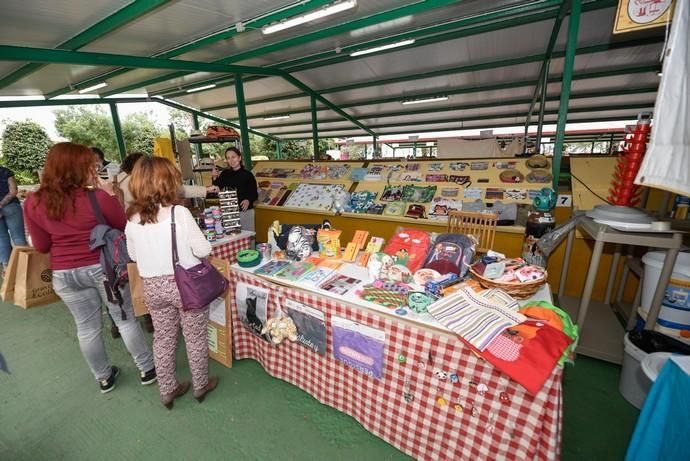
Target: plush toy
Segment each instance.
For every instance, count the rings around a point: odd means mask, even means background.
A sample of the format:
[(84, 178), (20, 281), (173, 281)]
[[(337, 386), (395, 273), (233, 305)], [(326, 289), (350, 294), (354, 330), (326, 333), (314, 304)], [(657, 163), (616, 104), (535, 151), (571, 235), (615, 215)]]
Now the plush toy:
[(331, 210), (337, 213), (342, 213), (346, 208), (349, 202), (350, 197), (348, 196), (350, 195), (346, 190), (342, 189), (336, 189), (334, 193), (332, 194), (333, 198), (333, 202)]
[(281, 343), (285, 339), (294, 342), (297, 340), (297, 329), (293, 320), (289, 317), (285, 315), (279, 310), (277, 314), (268, 320), (261, 332), (261, 335), (268, 334), (272, 342), (277, 345)]

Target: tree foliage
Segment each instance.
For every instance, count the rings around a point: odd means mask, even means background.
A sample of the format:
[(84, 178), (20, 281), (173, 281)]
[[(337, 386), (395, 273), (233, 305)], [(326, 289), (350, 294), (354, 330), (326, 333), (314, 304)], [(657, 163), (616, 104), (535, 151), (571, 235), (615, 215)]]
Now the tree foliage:
[[(119, 161), (119, 152), (113, 124), (110, 112), (101, 106), (73, 106), (55, 110), (55, 128), (61, 136), (73, 142), (91, 146), (97, 146), (104, 150), (107, 159)], [(156, 125), (151, 114), (144, 112), (127, 115), (121, 122), (123, 136), (127, 152), (140, 152), (151, 155), (153, 151), (154, 137), (167, 137), (167, 131)]]
[(42, 168), (45, 162), (47, 152), (53, 143), (44, 129), (38, 123), (28, 120), (9, 123), (4, 130), (2, 137), (2, 161), (9, 168), (14, 171), (20, 183), (30, 183), (37, 178), (35, 172)]

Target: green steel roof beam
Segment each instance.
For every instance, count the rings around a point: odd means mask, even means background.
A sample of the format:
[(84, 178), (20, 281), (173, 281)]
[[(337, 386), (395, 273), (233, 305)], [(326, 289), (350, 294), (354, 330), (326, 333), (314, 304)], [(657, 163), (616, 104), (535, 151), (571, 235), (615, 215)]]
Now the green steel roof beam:
[[(364, 105), (370, 105), (383, 104), (393, 102), (398, 102), (405, 99), (421, 99), (440, 95), (441, 94), (450, 96), (455, 95), (495, 90), (510, 89), (518, 87), (533, 86), (534, 80), (524, 80), (522, 81), (508, 82), (479, 86), (446, 89), (442, 89), (420, 93), (365, 100), (340, 105), (341, 108), (345, 108), (358, 107)], [(602, 71), (585, 72), (574, 75), (574, 79), (581, 80), (599, 78), (619, 75), (652, 72), (659, 72), (659, 65), (652, 65), (650, 66), (645, 66), (625, 68), (619, 68)], [(548, 77), (548, 83), (556, 83), (561, 81), (562, 75)]]
[[(421, 0), (409, 5), (399, 7), (379, 13), (326, 28), (295, 37), (280, 41), (251, 50), (239, 53), (229, 57), (214, 61), (213, 64), (226, 64), (252, 58), (306, 43), (369, 26), (375, 25), (381, 22), (388, 21), (452, 4), (462, 0)], [(148, 80), (140, 81), (122, 88), (117, 88), (113, 91), (119, 93), (142, 87), (181, 76), (171, 74)]]
[[(335, 105), (325, 98), (314, 91), (302, 82), (291, 75), (288, 74), (284, 76), (285, 80), (312, 97), (354, 124), (368, 133), (373, 136), (376, 136), (376, 134), (352, 116), (344, 111), (339, 107)], [(316, 113), (315, 102), (313, 113)], [(310, 105), (310, 111), (312, 111), (312, 107)]]
[[(520, 14), (536, 10), (542, 10), (551, 6), (557, 6), (561, 0), (544, 0), (541, 2), (535, 2), (528, 5), (521, 5), (517, 7), (509, 7), (501, 10), (478, 14), (470, 17), (462, 18), (437, 25), (424, 27), (400, 34), (353, 45), (349, 45), (342, 48), (340, 55), (344, 55), (348, 60), (360, 58), (355, 57), (351, 57), (347, 54), (358, 49), (369, 48), (379, 45), (396, 42), (408, 38), (415, 38), (421, 35), (428, 35), (451, 29), (456, 29), (477, 23), (508, 17), (513, 18), (516, 14)], [(322, 55), (337, 55), (335, 51), (330, 50), (328, 51), (309, 56), (288, 61), (269, 66), (283, 68), (286, 66), (294, 66), (300, 63), (309, 62), (320, 59)], [(193, 85), (203, 85), (207, 83), (221, 83), (212, 79), (201, 82), (197, 82)], [(157, 94), (166, 94), (177, 90), (175, 87), (158, 92)], [(288, 72), (294, 72), (290, 68)], [(189, 85), (191, 89), (192, 84)]]
[[(169, 2), (171, 0), (138, 0), (132, 2), (68, 40), (56, 46), (57, 49), (65, 49), (74, 51), (98, 39)], [(21, 67), (0, 80), (0, 89), (1, 89), (17, 81), (44, 66), (44, 64), (34, 63), (30, 63)]]
[[(593, 117), (595, 118), (577, 119), (568, 119), (568, 123), (581, 123), (604, 122), (626, 120), (629, 118), (623, 117)], [(481, 125), (461, 128), (461, 130), (475, 130), (499, 128), (504, 128), (517, 127), (523, 123), (515, 122), (517, 123), (501, 124)], [(358, 136), (368, 136), (365, 134), (360, 134), (349, 132), (340, 132), (330, 133), (325, 134), (321, 133), (323, 138), (338, 138)], [(392, 135), (406, 135), (412, 133), (424, 133), (424, 131), (407, 129), (399, 131), (378, 133), (377, 137)], [(458, 131), (458, 128), (444, 128), (440, 129), (429, 129), (428, 132), (441, 132)], [(280, 138), (286, 140), (309, 140), (310, 136), (303, 136), (305, 137)], [(637, 116), (631, 116), (628, 120), (634, 120)], [(500, 136), (508, 137), (506, 134)], [(548, 123), (555, 123), (554, 120)], [(282, 134), (277, 135), (282, 136)]]
[[(394, 96), (376, 99), (370, 99), (339, 105), (340, 108), (349, 108), (403, 101), (405, 99), (419, 99), (441, 95), (455, 95), (514, 88), (530, 86), (534, 84), (534, 80), (525, 80), (521, 81), (507, 82), (481, 86), (476, 86), (448, 89), (442, 89), (431, 92)], [(650, 66), (645, 66), (626, 68), (620, 68), (603, 71), (598, 71), (576, 74), (573, 78), (576, 80), (599, 78), (624, 74), (630, 74), (650, 72), (658, 72), (658, 65), (652, 65)], [(282, 115), (286, 112), (284, 110), (280, 112), (249, 115), (249, 118), (269, 117), (277, 115)], [(290, 110), (290, 114), (306, 113), (310, 111), (309, 107)], [(561, 81), (562, 75), (549, 77), (548, 83), (556, 83)], [(201, 110), (212, 110), (205, 108)]]
[[(411, 110), (399, 111), (393, 111), (367, 114), (363, 114), (358, 117), (362, 119), (383, 118), (442, 112), (505, 106), (521, 104), (527, 104), (532, 100), (528, 99), (515, 99), (511, 100), (501, 100), (485, 103), (477, 103), (461, 105), (423, 108)], [(625, 89), (609, 90), (579, 93), (571, 95), (571, 99), (582, 99), (603, 97), (633, 95), (644, 93), (655, 93), (659, 90), (657, 86), (652, 86), (648, 87), (640, 87)], [(284, 112), (268, 114), (249, 116), (249, 119), (253, 119), (262, 118), (267, 116), (284, 114)], [(551, 102), (560, 100), (560, 94), (547, 97), (546, 102)], [(291, 114), (300, 113), (306, 113), (303, 109), (301, 112), (291, 111)], [(277, 126), (290, 126), (287, 123)], [(330, 119), (330, 121), (339, 121), (336, 119)], [(257, 128), (264, 128), (265, 126)], [(329, 110), (325, 108), (323, 110)]]
[[(227, 119), (220, 117), (201, 111), (192, 108), (166, 99), (158, 98), (153, 98), (150, 100), (175, 108), (185, 111), (216, 122), (229, 125), (236, 128), (241, 128), (238, 124)], [(254, 129), (249, 129), (248, 131), (253, 134), (276, 141), (279, 139), (274, 136)]]
[[(168, 100), (160, 98), (147, 98), (114, 98), (66, 99), (38, 100), (30, 100), (0, 101), (0, 108), (34, 107), (43, 106), (59, 106), (82, 105), (107, 105), (113, 103), (120, 104), (127, 103), (155, 102), (165, 105), (220, 123), (229, 125), (238, 128), (238, 124), (227, 119), (203, 112), (187, 106)], [(277, 138), (269, 134), (250, 128), (249, 132), (265, 138), (277, 141)]]
[[(374, 118), (382, 118), (448, 111), (475, 109), (508, 105), (523, 104), (527, 104), (532, 100), (528, 99), (520, 100), (502, 100), (486, 103), (480, 103), (451, 106), (432, 107), (401, 111), (395, 111), (367, 114), (363, 114), (359, 118), (369, 119)], [(571, 99), (581, 99), (602, 97), (631, 95), (643, 93), (656, 93), (658, 89), (657, 85), (648, 87), (639, 87), (627, 89), (606, 90), (602, 91), (587, 92), (571, 95)], [(249, 119), (254, 119), (284, 114), (284, 111), (274, 113), (249, 116)], [(555, 95), (547, 98), (547, 102), (556, 101), (560, 99), (560, 95)], [(297, 109), (290, 112), (291, 114), (304, 113), (309, 112), (305, 109)], [(326, 107), (319, 110), (328, 110)]]
[[(306, 2), (300, 0), (293, 4), (248, 20), (244, 22), (244, 25), (252, 28), (259, 28), (265, 25), (321, 6), (328, 3), (333, 0), (310, 0)], [(171, 58), (217, 42), (221, 40), (227, 40), (238, 34), (235, 24), (220, 31), (209, 34), (197, 39), (182, 44), (165, 51), (151, 55), (151, 57), (162, 58)], [(61, 88), (46, 95), (49, 98), (70, 92), (74, 88), (83, 88), (110, 78), (121, 75), (130, 71), (132, 69), (124, 68), (114, 70), (80, 82), (70, 87)], [(135, 3), (145, 3), (142, 0)]]
[(181, 69), (194, 72), (245, 72), (251, 74), (274, 76), (281, 76), (283, 71), (252, 66), (244, 66), (206, 63), (193, 61), (141, 57), (117, 54), (86, 52), (12, 46), (0, 45), (0, 61), (24, 61), (65, 64), (74, 64), (96, 66), (106, 66), (113, 65), (136, 68), (171, 69)]
[[(317, 90), (320, 95), (357, 89), (425, 79), (440, 76), (485, 70), (522, 64), (542, 61), (546, 55), (539, 54), (514, 58), (437, 70), (421, 74), (417, 73), (384, 79), (373, 80)], [(663, 37), (652, 37), (654, 38), (640, 39), (582, 47), (577, 50), (578, 55), (591, 54), (606, 51), (659, 43), (663, 43)], [(198, 86), (212, 83), (217, 84), (215, 78), (190, 84), (189, 87)], [(206, 110), (235, 108), (236, 104), (214, 106)], [(272, 98), (271, 101), (263, 100), (256, 100), (246, 101), (247, 105), (280, 100)], [(564, 57), (564, 51), (558, 51), (552, 53), (552, 59)], [(185, 92), (167, 94), (167, 97), (174, 97), (188, 94)], [(291, 94), (290, 97), (297, 97), (299, 94)], [(277, 98), (289, 99), (285, 95)], [(233, 86), (231, 82), (226, 86)], [(226, 77), (221, 81), (227, 81)], [(222, 87), (226, 85), (215, 87)]]
[[(418, 39), (415, 43), (406, 47), (411, 48), (506, 28), (532, 23), (540, 20), (549, 19), (557, 15), (556, 11), (542, 11), (536, 15), (514, 18), (515, 14), (528, 12), (537, 9), (543, 10), (560, 4), (560, 0), (552, 0), (541, 3), (535, 3), (479, 15), (398, 35), (349, 46), (343, 48), (338, 56), (329, 61), (318, 61), (320, 55), (336, 55), (335, 51), (327, 51), (322, 53), (268, 66), (272, 68), (279, 67), (291, 73), (353, 60), (360, 58), (348, 56), (349, 51), (377, 46), (381, 44), (396, 42), (406, 37), (413, 37), (423, 32), (428, 34), (430, 30), (438, 28), (448, 29), (452, 25), (455, 29), (484, 20), (489, 14), (491, 20), (495, 21), (503, 16), (508, 16), (508, 20), (489, 24), (441, 35)], [(179, 91), (180, 88), (190, 88), (213, 83), (217, 85), (214, 89), (232, 86), (233, 83), (223, 76), (192, 83), (179, 87), (165, 89), (155, 93), (170, 97), (174, 97), (186, 95), (186, 91)], [(615, 6), (615, 0), (597, 0), (588, 4), (587, 11)], [(322, 94), (356, 88), (359, 84), (353, 84), (350, 88), (346, 87), (318, 90)], [(444, 75), (444, 71), (435, 71), (422, 76), (416, 75), (413, 79), (427, 78), (437, 73)], [(390, 79), (390, 83), (408, 80), (408, 77), (400, 77), (400, 81), (396, 78)], [(285, 99), (298, 98), (300, 94), (292, 94), (281, 97)], [(617, 43), (600, 50), (619, 48)], [(306, 65), (294, 65), (306, 61), (314, 61)], [(159, 79), (149, 84), (159, 83), (167, 79)], [(380, 52), (367, 55), (372, 56), (386, 52)], [(230, 108), (236, 105), (229, 105), (221, 108)], [(541, 55), (539, 60), (543, 60), (545, 56)], [(182, 75), (176, 75), (171, 78), (176, 78)], [(644, 44), (650, 39), (644, 39)], [(258, 103), (253, 100), (248, 103)], [(660, 39), (651, 39), (655, 42)], [(563, 52), (557, 53), (562, 56)]]
[[(509, 17), (507, 21), (496, 22), (443, 35), (420, 39), (405, 48), (410, 48), (427, 45), (439, 42), (526, 24), (554, 17), (555, 12), (541, 12), (535, 15), (515, 18), (515, 14), (533, 10), (538, 7), (544, 9), (548, 6), (557, 6), (561, 0), (555, 0), (544, 3), (530, 4), (498, 11), (493, 13), (492, 20), (498, 20), (503, 14)], [(281, 68), (291, 73), (353, 60), (361, 58), (348, 56), (349, 51), (377, 46), (386, 43), (392, 43), (400, 40), (412, 33), (405, 33), (400, 35), (378, 39), (365, 43), (344, 47), (336, 58), (328, 61), (318, 61), (320, 55), (336, 55), (335, 51), (329, 51), (269, 66)], [(426, 78), (438, 75), (445, 75), (456, 69), (446, 69), (427, 73), (423, 75), (405, 76), (383, 80), (379, 84), (386, 84)], [(188, 84), (180, 88), (189, 88), (211, 84), (217, 85), (214, 89), (232, 86), (233, 82), (217, 77)], [(485, 19), (485, 14), (462, 19), (441, 25), (417, 30), (426, 32), (437, 27), (448, 28), (448, 24), (453, 24), (456, 29), (476, 22), (480, 19)], [(614, 0), (600, 0), (589, 4), (588, 10), (592, 10), (610, 7), (616, 4)], [(186, 91), (179, 91), (180, 87), (167, 89), (154, 93), (164, 95), (168, 97), (174, 97), (186, 95)], [(322, 94), (357, 88), (366, 83), (347, 85), (317, 91)], [(619, 48), (619, 43), (601, 45), (600, 51)], [(660, 42), (658, 38), (642, 39), (642, 44), (649, 42)], [(289, 94), (282, 97), (284, 99), (299, 98), (300, 94)], [(293, 63), (314, 61), (306, 65), (294, 66)], [(633, 46), (632, 41), (625, 41), (626, 46)], [(554, 57), (562, 56), (564, 52), (554, 53)], [(640, 47), (640, 39), (633, 44)], [(372, 56), (386, 52), (380, 52), (367, 55)], [(545, 55), (539, 55), (539, 60), (543, 60)], [(230, 108), (236, 105), (229, 105), (221, 108)], [(260, 103), (255, 100), (248, 103)]]
[[(515, 112), (465, 117), (458, 117), (441, 119), (417, 121), (390, 123), (378, 125), (369, 125), (369, 129), (380, 129), (440, 124), (453, 123), (461, 124), (465, 122), (519, 117), (524, 116), (524, 112)], [(598, 106), (596, 107), (574, 108), (569, 109), (569, 113), (605, 112), (610, 111), (635, 110), (646, 109), (654, 107), (654, 101), (647, 103), (638, 103), (615, 105), (603, 107)], [(303, 133), (307, 133), (308, 129), (301, 129), (299, 130), (279, 132), (278, 135), (287, 135)], [(545, 115), (558, 115), (558, 109), (545, 111)], [(332, 129), (331, 131), (345, 129), (341, 127)], [(323, 129), (318, 132), (321, 134), (329, 130)], [(311, 122), (306, 122), (300, 125), (307, 125)], [(462, 129), (461, 126), (455, 129)], [(265, 129), (265, 127), (260, 128)]]
[[(527, 130), (531, 117), (534, 108), (547, 75), (548, 75), (550, 62), (552, 58), (553, 52), (560, 30), (563, 20), (567, 13), (570, 7), (570, 0), (562, 0), (558, 15), (555, 19), (550, 37), (538, 75), (538, 79), (535, 85), (535, 89), (531, 103), (529, 108), (525, 126), (525, 130)], [(544, 88), (543, 93), (547, 90)]]
[[(485, 103), (478, 103), (455, 106), (446, 106), (434, 109), (430, 108), (407, 111), (377, 112), (379, 113), (362, 114), (357, 117), (360, 120), (386, 118), (404, 116), (453, 111), (468, 110), (529, 104), (532, 99), (515, 99), (511, 100), (502, 100)], [(618, 96), (615, 92), (607, 91), (604, 93), (596, 92), (592, 93), (590, 92), (571, 95), (571, 99), (586, 99), (609, 96)], [(306, 121), (298, 122), (276, 123), (257, 126), (256, 129), (263, 129), (303, 125), (310, 122)], [(634, 94), (626, 90), (622, 95), (637, 94), (657, 91), (657, 87), (637, 88)], [(341, 118), (332, 118), (328, 119), (321, 119), (319, 123), (332, 123), (341, 121)], [(546, 98), (545, 102), (552, 102), (561, 100), (558, 94)]]
[[(322, 67), (349, 61), (359, 57), (352, 57), (341, 52), (339, 56), (333, 51), (329, 50), (316, 55), (280, 63), (279, 66), (290, 73), (306, 70), (317, 67)], [(483, 24), (479, 26), (468, 30), (452, 31), (446, 33), (420, 39), (406, 48), (410, 48), (432, 44), (442, 41), (465, 37), (472, 33), (478, 33), (487, 32), (498, 29), (492, 28), (492, 24)], [(553, 18), (558, 13), (552, 7), (559, 4), (559, 1), (548, 5), (551, 9), (544, 8), (538, 9), (535, 14), (518, 17), (508, 17), (508, 20), (513, 20), (511, 27)], [(615, 0), (595, 0), (588, 4), (584, 11), (592, 11), (604, 8), (614, 7), (617, 4)], [(321, 56), (323, 57), (332, 56), (331, 58), (313, 62)], [(499, 29), (504, 27), (499, 21), (496, 27)], [(367, 42), (367, 46), (372, 46), (371, 42)], [(375, 52), (367, 56), (376, 56)], [(301, 64), (306, 60), (307, 64)], [(529, 5), (524, 7), (528, 9)]]

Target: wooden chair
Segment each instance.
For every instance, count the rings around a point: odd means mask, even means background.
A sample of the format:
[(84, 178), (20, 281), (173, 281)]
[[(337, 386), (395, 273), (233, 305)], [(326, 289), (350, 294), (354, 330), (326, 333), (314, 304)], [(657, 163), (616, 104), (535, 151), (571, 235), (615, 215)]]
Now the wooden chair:
[(495, 233), (498, 219), (498, 215), (489, 213), (457, 211), (449, 211), (448, 232), (472, 235), (477, 239), (478, 243), (476, 250), (479, 253), (484, 253), (491, 249), (493, 245), (495, 237)]

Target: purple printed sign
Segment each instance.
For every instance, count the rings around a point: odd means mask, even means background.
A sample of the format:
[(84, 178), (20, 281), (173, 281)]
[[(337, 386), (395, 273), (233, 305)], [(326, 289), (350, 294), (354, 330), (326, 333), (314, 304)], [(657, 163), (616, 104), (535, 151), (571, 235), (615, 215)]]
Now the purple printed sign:
[(333, 353), (335, 358), (349, 366), (377, 379), (381, 379), (383, 374), (383, 362), (385, 342), (385, 331), (362, 325), (344, 318), (333, 316), (332, 321), (332, 331)]

